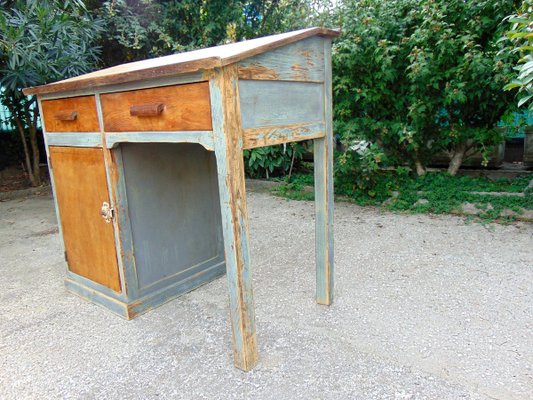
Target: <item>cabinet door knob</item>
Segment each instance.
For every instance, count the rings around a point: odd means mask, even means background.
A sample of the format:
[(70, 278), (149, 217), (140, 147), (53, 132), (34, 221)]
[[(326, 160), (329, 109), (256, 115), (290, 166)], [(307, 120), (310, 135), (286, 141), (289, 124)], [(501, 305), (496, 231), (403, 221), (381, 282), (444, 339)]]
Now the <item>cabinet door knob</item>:
[(112, 220), (114, 216), (114, 209), (110, 205), (108, 202), (103, 202), (102, 205), (100, 213), (101, 217), (105, 220), (106, 223), (111, 223)]

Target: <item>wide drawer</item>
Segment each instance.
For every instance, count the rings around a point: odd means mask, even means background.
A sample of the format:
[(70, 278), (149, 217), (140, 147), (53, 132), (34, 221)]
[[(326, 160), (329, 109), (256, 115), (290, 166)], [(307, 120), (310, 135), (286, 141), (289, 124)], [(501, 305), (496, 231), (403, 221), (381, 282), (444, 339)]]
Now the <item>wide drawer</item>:
[(69, 98), (53, 100), (44, 100), (41, 104), (46, 132), (100, 132), (96, 108), (95, 96), (82, 96)]
[(104, 130), (108, 132), (151, 131), (179, 131), (212, 130), (208, 82), (196, 83), (104, 94), (101, 96), (104, 124)]

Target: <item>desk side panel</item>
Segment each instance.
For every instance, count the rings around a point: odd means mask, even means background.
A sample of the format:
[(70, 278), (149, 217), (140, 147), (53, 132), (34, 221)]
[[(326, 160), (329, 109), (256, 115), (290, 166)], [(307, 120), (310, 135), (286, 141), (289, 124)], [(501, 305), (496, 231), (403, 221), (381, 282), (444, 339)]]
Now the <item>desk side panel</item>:
[(325, 137), (324, 112), (324, 85), (319, 83), (276, 81), (239, 80), (240, 106), (242, 115), (243, 137), (243, 148), (245, 149)]
[(280, 48), (245, 59), (239, 62), (238, 67), (238, 75), (240, 80), (278, 80), (312, 82), (324, 82), (324, 52), (323, 37), (315, 36), (284, 46)]

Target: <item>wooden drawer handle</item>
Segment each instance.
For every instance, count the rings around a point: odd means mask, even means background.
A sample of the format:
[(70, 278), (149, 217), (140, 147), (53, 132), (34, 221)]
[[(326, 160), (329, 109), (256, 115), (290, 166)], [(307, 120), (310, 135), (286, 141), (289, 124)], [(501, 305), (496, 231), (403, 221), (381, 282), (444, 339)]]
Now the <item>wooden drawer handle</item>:
[(130, 115), (140, 117), (151, 117), (160, 115), (164, 109), (164, 103), (154, 103), (152, 104), (131, 105), (130, 110)]
[(55, 112), (54, 117), (55, 119), (61, 121), (75, 121), (77, 118), (77, 111), (60, 111), (56, 113)]

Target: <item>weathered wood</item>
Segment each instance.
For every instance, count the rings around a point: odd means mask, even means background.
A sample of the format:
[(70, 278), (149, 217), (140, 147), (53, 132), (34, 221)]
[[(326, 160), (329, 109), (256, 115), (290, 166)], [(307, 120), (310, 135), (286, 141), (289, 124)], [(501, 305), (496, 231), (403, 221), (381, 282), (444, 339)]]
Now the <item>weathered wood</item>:
[[(82, 96), (66, 99), (50, 100), (42, 101), (41, 108), (42, 106), (44, 124), (47, 132), (98, 132), (99, 128), (95, 100), (95, 96)], [(71, 117), (75, 114), (75, 118)]]
[(114, 194), (115, 222), (115, 232), (117, 252), (119, 259), (122, 280), (127, 300), (135, 299), (139, 299), (139, 287), (137, 273), (136, 260), (134, 254), (134, 247), (131, 223), (129, 213), (128, 198), (126, 188), (124, 166), (122, 156), (122, 148), (119, 146), (109, 151), (110, 159), (108, 163), (108, 176), (109, 186)]
[(115, 241), (115, 247), (121, 285), (121, 290), (127, 299), (132, 291), (128, 289), (128, 285), (131, 285), (135, 281), (126, 281), (124, 265), (124, 253), (122, 247), (122, 241), (120, 236), (121, 232), (119, 221), (124, 221), (124, 215), (119, 216), (120, 209), (116, 205), (118, 202), (116, 189), (117, 185), (116, 185), (119, 175), (118, 167), (114, 161), (111, 150), (106, 147), (105, 141), (105, 137), (103, 129), (104, 125), (101, 98), (100, 94), (97, 91), (95, 97), (100, 130), (103, 146), (104, 164), (106, 172), (106, 176), (109, 198), (110, 199), (109, 203), (114, 209), (114, 218), (112, 219)]
[(99, 214), (103, 201), (109, 201), (102, 148), (56, 147), (50, 147), (51, 164), (55, 182), (55, 194), (57, 198), (68, 266), (70, 271), (110, 288), (117, 292), (121, 290), (112, 224), (107, 224)]
[(325, 127), (324, 123), (315, 123), (311, 124), (297, 124), (284, 126), (280, 126), (244, 129), (243, 148), (247, 149), (259, 147), (312, 139), (323, 137), (325, 136)]
[[(56, 215), (56, 219), (61, 243), (63, 252), (65, 251), (65, 247), (62, 230), (58, 204), (57, 199), (55, 182), (54, 177), (51, 170), (50, 155), (50, 149), (49, 145), (47, 141), (47, 132), (45, 126), (43, 122), (43, 135), (45, 147), (46, 157), (48, 168), (49, 174), (50, 184), (52, 188), (54, 205)], [(37, 103), (39, 111), (39, 115), (43, 116), (44, 115), (42, 107), (42, 99), (37, 95)], [(65, 262), (65, 269), (68, 274), (68, 266)]]
[[(196, 83), (114, 93), (102, 94), (101, 98), (104, 121), (104, 131), (109, 132), (148, 131), (184, 131), (211, 130), (211, 115), (209, 101), (209, 88), (207, 82)], [(164, 110), (160, 113), (150, 116), (139, 117), (130, 113), (130, 107), (146, 104), (164, 104)]]
[(91, 95), (96, 93), (100, 94), (121, 92), (133, 90), (138, 90), (150, 88), (202, 82), (206, 82), (207, 80), (203, 71), (198, 71), (196, 72), (178, 75), (155, 77), (140, 81), (135, 81), (108, 85), (96, 88), (83, 86), (72, 90), (57, 92), (46, 93), (39, 96), (42, 100), (51, 100)]
[(197, 143), (201, 145), (206, 149), (212, 151), (214, 150), (213, 131), (185, 131), (163, 132), (127, 132), (105, 133), (107, 148), (112, 148), (121, 143)]
[(198, 50), (190, 52), (125, 64), (90, 73), (77, 77), (46, 85), (24, 89), (26, 95), (50, 93), (77, 89), (83, 87), (94, 87), (142, 80), (165, 76), (189, 73), (201, 70), (206, 70), (232, 64), (246, 58), (251, 57), (312, 36), (333, 37), (340, 35), (338, 31), (315, 27), (231, 44)]
[(334, 279), (333, 221), (333, 204), (334, 200), (333, 183), (333, 143), (332, 120), (332, 110), (331, 61), (331, 40), (324, 40), (326, 77), (325, 84), (325, 114), (326, 138), (314, 139), (314, 164), (315, 186), (316, 232), (315, 236), (316, 240), (316, 301), (320, 304), (329, 305), (333, 302)]
[(151, 104), (130, 105), (130, 116), (145, 117), (152, 117), (159, 116), (163, 111), (165, 107), (165, 103), (155, 103)]
[(129, 212), (128, 212), (135, 251), (136, 272), (140, 296), (149, 291), (154, 291), (200, 271), (205, 263), (217, 258), (220, 263), (223, 259), (223, 250), (219, 203), (217, 189), (217, 174), (214, 154), (207, 151), (197, 144), (126, 144), (122, 145), (122, 160)]
[(82, 276), (67, 276), (64, 281), (66, 289), (72, 293), (81, 297), (86, 300), (90, 300), (94, 304), (104, 307), (108, 310), (126, 319), (131, 319), (128, 315), (128, 309), (127, 304), (114, 296), (106, 294), (102, 290), (96, 289), (90, 285), (86, 284), (91, 282), (89, 281), (82, 282)]
[(242, 147), (242, 126), (240, 118), (240, 108), (237, 69), (236, 64), (216, 70), (210, 82), (211, 102), (219, 187), (228, 286), (229, 292), (235, 366), (246, 371), (250, 370), (257, 363), (257, 351), (249, 247), (247, 214)]
[(311, 37), (301, 41), (290, 44), (271, 51), (254, 56), (243, 60), (239, 62), (239, 79), (244, 80), (280, 80), (314, 82), (324, 82), (324, 68), (323, 39), (318, 37)]
[(281, 125), (302, 124), (316, 122), (322, 122), (324, 118), (324, 89), (323, 84), (317, 83), (278, 81), (253, 81), (243, 80), (239, 82), (240, 100), (240, 106), (242, 114), (242, 124), (244, 129)]
[(61, 121), (73, 121), (77, 119), (77, 111), (73, 111), (69, 110), (67, 111), (59, 111), (54, 114), (54, 119)]
[(183, 294), (191, 291), (224, 275), (225, 273), (225, 262), (215, 259), (202, 265), (200, 270), (194, 274), (179, 280), (160, 290), (151, 292), (147, 295), (128, 304), (127, 308), (128, 312), (127, 318), (130, 319), (142, 314), (170, 301)]
[(58, 146), (81, 147), (102, 147), (102, 141), (100, 132), (52, 132), (50, 133), (45, 133), (46, 143), (50, 146)]

